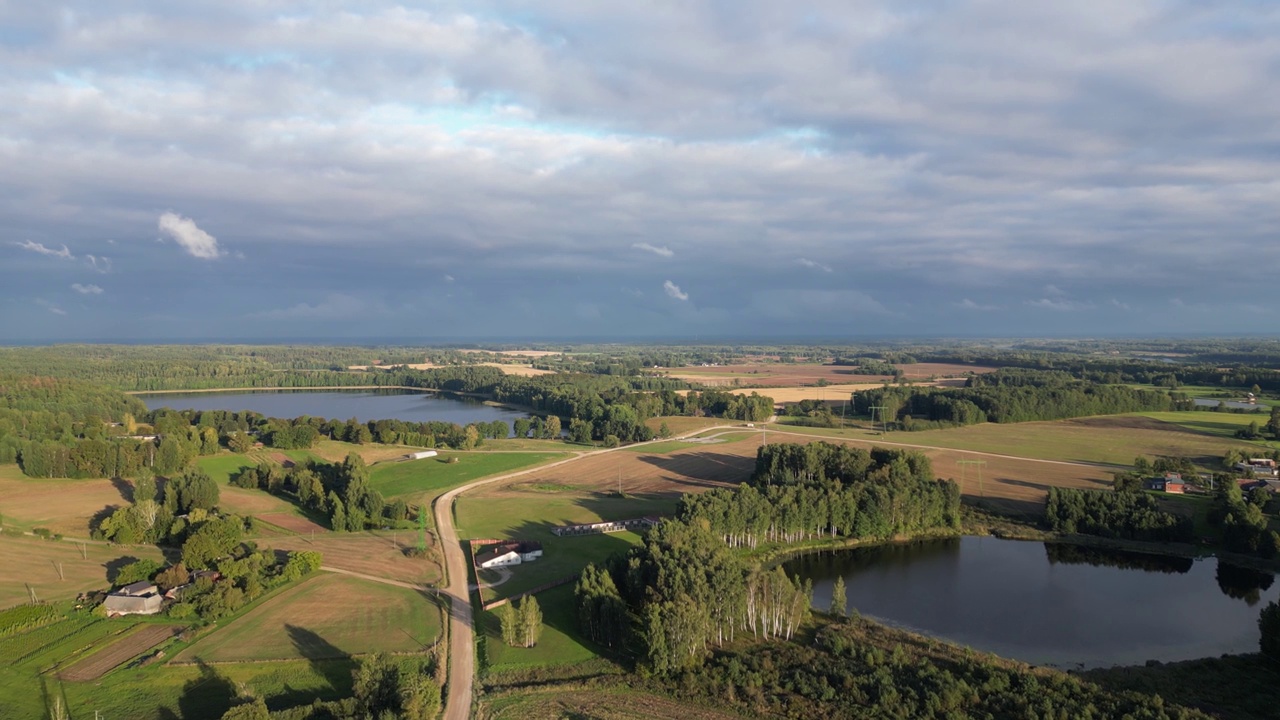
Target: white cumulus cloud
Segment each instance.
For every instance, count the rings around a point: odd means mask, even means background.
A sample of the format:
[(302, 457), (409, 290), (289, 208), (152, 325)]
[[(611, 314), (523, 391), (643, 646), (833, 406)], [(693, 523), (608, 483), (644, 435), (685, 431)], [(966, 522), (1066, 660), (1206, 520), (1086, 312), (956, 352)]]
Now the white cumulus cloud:
[(19, 242), (14, 244), (26, 250), (63, 259), (75, 259), (75, 257), (69, 250), (65, 243), (59, 251), (45, 246), (41, 243), (30, 241)]
[(671, 281), (668, 280), (664, 282), (663, 287), (666, 294), (671, 298), (682, 301), (687, 301), (689, 297), (688, 293), (683, 292), (680, 287)]
[(808, 268), (820, 270), (828, 273), (833, 272), (832, 268), (822, 263), (802, 257), (796, 260), (797, 263)]
[(102, 288), (94, 284), (85, 285), (78, 283), (71, 284), (72, 289), (81, 294), (88, 295), (98, 295), (104, 292)]
[(632, 244), (631, 248), (650, 252), (662, 257), (668, 258), (673, 257), (674, 252), (665, 246), (658, 247), (644, 242)]
[(213, 236), (199, 228), (194, 221), (172, 212), (167, 212), (159, 217), (158, 227), (161, 232), (171, 238), (186, 250), (191, 256), (202, 259), (216, 259), (222, 254), (217, 241)]

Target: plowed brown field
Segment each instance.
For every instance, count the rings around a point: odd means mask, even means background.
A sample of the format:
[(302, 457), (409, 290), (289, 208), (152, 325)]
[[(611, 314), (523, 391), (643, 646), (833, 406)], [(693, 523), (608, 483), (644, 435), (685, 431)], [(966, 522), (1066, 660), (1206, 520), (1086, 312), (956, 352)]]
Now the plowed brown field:
[[(261, 539), (257, 541), (260, 547), (284, 551), (317, 551), (322, 553), (324, 566), (369, 576), (420, 584), (432, 584), (440, 579), (439, 564), (433, 559), (414, 559), (404, 555), (403, 548), (416, 546), (416, 532), (402, 531), (394, 534), (389, 532), (333, 533), (327, 531), (322, 535), (318, 533), (314, 539), (304, 535)], [(435, 547), (434, 537), (428, 533), (426, 537), (429, 552)]]
[(169, 625), (143, 625), (138, 629), (115, 641), (106, 647), (79, 661), (57, 675), (62, 679), (76, 682), (96, 680), (108, 672), (176, 634), (182, 627)]

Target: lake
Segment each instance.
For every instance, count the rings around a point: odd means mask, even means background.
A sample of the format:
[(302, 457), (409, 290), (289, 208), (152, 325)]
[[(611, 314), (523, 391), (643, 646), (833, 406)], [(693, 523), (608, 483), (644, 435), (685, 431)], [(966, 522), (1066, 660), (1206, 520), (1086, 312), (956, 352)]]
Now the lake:
[(966, 537), (813, 554), (787, 561), (787, 573), (814, 581), (814, 608), (829, 609), (834, 577), (844, 576), (850, 608), (884, 623), (1027, 662), (1069, 669), (1139, 664), (1151, 659), (1167, 662), (1259, 650), (1257, 620), (1261, 607), (1280, 596), (1273, 575), (1207, 559), (1198, 560), (1051, 543), (1023, 542), (986, 537)]
[(1229, 409), (1237, 409), (1248, 410), (1254, 412), (1269, 412), (1269, 406), (1258, 404), (1251, 404), (1246, 402), (1208, 398), (1194, 398), (1194, 405), (1201, 407), (1218, 407), (1220, 403), (1225, 403), (1225, 407)]
[(136, 396), (151, 409), (164, 407), (199, 410), (254, 411), (270, 417), (292, 418), (304, 415), (344, 420), (354, 417), (363, 422), (384, 419), (395, 419), (413, 422), (438, 421), (449, 422), (464, 426), (471, 423), (501, 420), (509, 423), (528, 414), (447, 395), (400, 390), (286, 390), (278, 391), (143, 394)]

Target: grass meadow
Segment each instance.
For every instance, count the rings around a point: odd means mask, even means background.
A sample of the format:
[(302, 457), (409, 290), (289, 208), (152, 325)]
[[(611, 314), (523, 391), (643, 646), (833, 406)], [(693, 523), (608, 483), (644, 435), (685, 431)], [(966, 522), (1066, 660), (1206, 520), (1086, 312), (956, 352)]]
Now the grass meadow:
[(418, 652), (427, 649), (440, 634), (440, 611), (433, 599), (421, 592), (341, 575), (321, 573), (276, 595), (194, 643), (175, 658), (175, 662), (214, 662), (292, 659), (324, 660), (372, 652)]
[[(426, 501), (449, 489), (483, 477), (514, 471), (567, 457), (565, 453), (531, 453), (517, 452), (509, 453), (451, 452), (445, 451), (436, 457), (412, 461), (379, 463), (371, 468), (370, 485), (389, 499), (401, 497), (414, 501)], [(448, 462), (453, 458), (457, 458), (457, 462)]]

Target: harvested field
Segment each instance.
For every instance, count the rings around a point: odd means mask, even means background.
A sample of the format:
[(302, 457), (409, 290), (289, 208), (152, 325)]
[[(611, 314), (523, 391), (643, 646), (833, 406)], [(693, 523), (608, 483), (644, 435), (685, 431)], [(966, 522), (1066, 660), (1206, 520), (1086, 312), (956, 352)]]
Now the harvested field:
[(498, 368), (508, 375), (527, 376), (533, 376), (549, 374), (554, 374), (554, 371), (536, 368), (528, 365), (522, 365), (491, 362), (480, 363), (478, 364)]
[(9, 465), (0, 472), (0, 506), (7, 522), (22, 528), (45, 527), (56, 533), (78, 537), (89, 537), (91, 518), (100, 513), (130, 504), (126, 498), (131, 496), (132, 486), (126, 481), (115, 482), (105, 479), (74, 480), (68, 479), (41, 479), (24, 477), (15, 465)]
[[(437, 582), (441, 575), (438, 563), (432, 559), (414, 559), (403, 555), (405, 547), (416, 547), (417, 537), (416, 531), (341, 533), (326, 532), (313, 538), (305, 535), (258, 539), (259, 546), (280, 551), (317, 551), (323, 554), (323, 566), (369, 576), (416, 584), (428, 585)], [(426, 539), (428, 549), (434, 559), (435, 537), (427, 532)]]
[(740, 483), (751, 472), (760, 438), (753, 437), (738, 442), (701, 445), (670, 454), (644, 452), (641, 448), (634, 452), (616, 452), (587, 457), (568, 464), (536, 471), (518, 478), (520, 483), (543, 483), (569, 485), (586, 489), (616, 490), (620, 474), (623, 492), (642, 494), (678, 494)]
[(250, 515), (261, 516), (269, 514), (286, 514), (291, 512), (293, 506), (287, 501), (261, 490), (223, 486), (220, 492), (219, 507), (224, 510), (241, 516)]
[(348, 454), (354, 452), (361, 456), (367, 465), (372, 465), (376, 463), (401, 459), (407, 454), (423, 449), (394, 445), (380, 445), (376, 444), (364, 445), (328, 440), (322, 440), (311, 450), (314, 455), (326, 461), (335, 463), (342, 462)]
[[(49, 601), (74, 598), (80, 592), (108, 588), (108, 566), (117, 567), (135, 559), (163, 560), (161, 552), (153, 546), (124, 547), (87, 543), (82, 548), (79, 544), (67, 541), (49, 541), (31, 537), (0, 536), (0, 607), (7, 607), (29, 601), (27, 585), (34, 589), (39, 599)], [(62, 571), (61, 579), (58, 570), (60, 564)]]
[(741, 387), (782, 387), (812, 384), (822, 380), (835, 384), (848, 384), (879, 383), (893, 380), (892, 376), (860, 375), (853, 372), (854, 368), (841, 365), (763, 363), (757, 364), (727, 365), (712, 367), (694, 367), (674, 368), (667, 372), (669, 376), (703, 384), (719, 386), (733, 385), (736, 381)]
[(646, 426), (657, 432), (665, 422), (672, 435), (681, 435), (711, 427), (733, 424), (743, 424), (716, 418), (680, 416), (660, 416), (645, 421)]
[(883, 383), (871, 383), (843, 384), (838, 385), (793, 387), (760, 388), (750, 389), (737, 388), (730, 391), (735, 394), (742, 395), (749, 395), (754, 392), (772, 398), (776, 404), (799, 402), (803, 400), (824, 400), (835, 404), (839, 404), (849, 399), (851, 393), (857, 391), (882, 388)]
[(61, 679), (76, 682), (96, 680), (113, 669), (177, 634), (182, 630), (182, 626), (166, 625), (144, 624), (111, 643), (106, 647), (75, 663), (57, 674)]
[(276, 512), (256, 516), (263, 521), (292, 532), (304, 535), (330, 533), (328, 529), (302, 516), (296, 514), (283, 512)]
[(320, 574), (269, 598), (223, 627), (197, 641), (174, 658), (174, 662), (195, 662), (246, 661), (303, 658), (314, 660), (345, 657), (367, 652), (422, 652), (439, 636), (441, 614), (432, 599), (417, 591), (334, 574)]
[(978, 374), (994, 372), (999, 368), (986, 366), (946, 363), (916, 363), (914, 364), (895, 364), (895, 368), (901, 370), (906, 378), (924, 378), (935, 376), (940, 378), (965, 376), (970, 373)]

